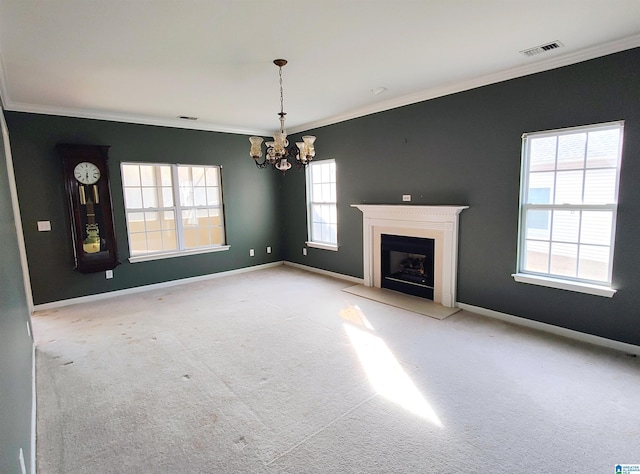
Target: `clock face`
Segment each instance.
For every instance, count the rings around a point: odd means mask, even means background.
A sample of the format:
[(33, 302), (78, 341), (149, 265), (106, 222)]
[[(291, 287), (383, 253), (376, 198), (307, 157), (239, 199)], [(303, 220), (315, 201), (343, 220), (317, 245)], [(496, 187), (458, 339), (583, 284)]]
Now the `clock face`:
[(81, 183), (86, 185), (90, 185), (95, 183), (99, 180), (101, 175), (99, 168), (95, 164), (88, 162), (80, 162), (74, 169), (73, 174), (76, 179)]

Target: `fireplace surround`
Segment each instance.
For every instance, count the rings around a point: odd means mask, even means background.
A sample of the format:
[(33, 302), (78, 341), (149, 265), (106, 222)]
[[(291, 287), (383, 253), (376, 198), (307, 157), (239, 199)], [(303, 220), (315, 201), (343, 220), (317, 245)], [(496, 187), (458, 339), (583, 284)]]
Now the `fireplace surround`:
[(363, 213), (363, 274), (365, 286), (382, 288), (381, 277), (382, 260), (381, 243), (383, 234), (398, 236), (417, 237), (435, 240), (433, 254), (434, 266), (433, 301), (447, 307), (456, 307), (457, 269), (457, 250), (459, 221), (458, 214), (469, 206), (437, 206), (352, 204)]

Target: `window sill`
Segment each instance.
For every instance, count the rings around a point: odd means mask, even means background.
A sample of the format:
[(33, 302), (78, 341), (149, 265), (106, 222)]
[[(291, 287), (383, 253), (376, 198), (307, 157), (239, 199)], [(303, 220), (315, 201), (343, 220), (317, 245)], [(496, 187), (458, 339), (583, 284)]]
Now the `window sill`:
[(223, 245), (221, 246), (189, 250), (174, 252), (170, 252), (158, 254), (148, 254), (129, 257), (128, 261), (131, 263), (136, 263), (171, 258), (215, 252), (230, 250), (230, 245)]
[(515, 281), (519, 282), (554, 288), (594, 295), (612, 298), (617, 290), (614, 289), (607, 286), (584, 283), (536, 275), (517, 273), (512, 275)]
[(316, 242), (307, 241), (308, 242), (305, 242), (306, 246), (311, 248), (315, 248), (333, 251), (338, 251), (338, 245), (320, 243)]

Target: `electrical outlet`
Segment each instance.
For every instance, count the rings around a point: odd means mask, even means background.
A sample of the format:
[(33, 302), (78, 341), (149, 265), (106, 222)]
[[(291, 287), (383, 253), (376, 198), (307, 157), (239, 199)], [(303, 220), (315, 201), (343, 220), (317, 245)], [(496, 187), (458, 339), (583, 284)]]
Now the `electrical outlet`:
[(108, 279), (112, 279), (113, 277), (113, 270), (106, 270), (105, 275), (107, 280)]
[(305, 248), (303, 248), (302, 251), (303, 256), (306, 256), (307, 254), (307, 249)]
[(402, 201), (406, 202), (410, 202), (411, 200), (411, 195), (409, 194), (406, 194), (402, 195)]
[(271, 246), (267, 246), (266, 249), (266, 253), (269, 254), (271, 253)]
[(252, 257), (256, 254), (255, 253), (254, 249), (250, 249), (249, 252), (250, 257)]
[(50, 221), (37, 221), (37, 227), (38, 231), (42, 232), (51, 231), (51, 225)]

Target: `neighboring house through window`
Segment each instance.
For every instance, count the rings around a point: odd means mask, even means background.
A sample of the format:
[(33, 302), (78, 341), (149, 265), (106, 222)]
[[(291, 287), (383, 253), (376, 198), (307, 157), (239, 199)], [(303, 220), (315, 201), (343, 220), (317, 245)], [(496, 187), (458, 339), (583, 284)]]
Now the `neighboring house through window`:
[(124, 163), (121, 166), (131, 262), (228, 249), (225, 239), (224, 221), (220, 171), (219, 166), (194, 166), (170, 164)]
[(307, 169), (307, 202), (308, 236), (307, 246), (333, 250), (338, 250), (337, 237), (337, 206), (336, 183), (336, 165), (335, 160), (323, 160), (310, 163)]
[(533, 133), (523, 135), (518, 269), (514, 277), (518, 281), (612, 297), (616, 290), (611, 289), (618, 191), (623, 133), (623, 121), (589, 126)]

